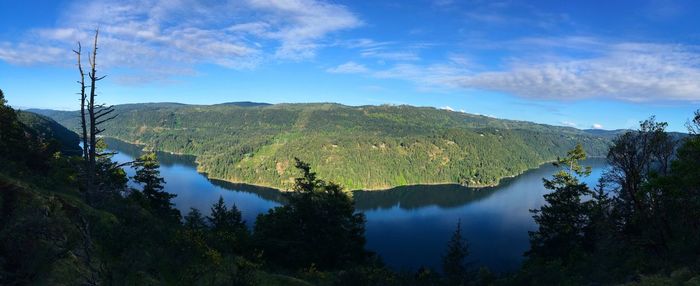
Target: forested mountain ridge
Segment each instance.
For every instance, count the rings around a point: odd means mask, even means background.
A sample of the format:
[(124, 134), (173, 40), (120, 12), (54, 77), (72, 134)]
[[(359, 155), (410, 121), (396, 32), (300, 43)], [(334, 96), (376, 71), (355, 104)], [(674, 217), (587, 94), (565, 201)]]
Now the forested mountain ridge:
[[(264, 105), (258, 104), (188, 105), (171, 103), (124, 104), (115, 107), (119, 117), (105, 125), (107, 130), (105, 135), (165, 151), (196, 155), (200, 170), (213, 178), (288, 189), (297, 173), (290, 167), (295, 156), (318, 167), (319, 175), (352, 189), (379, 189), (414, 184), (457, 183), (472, 186), (494, 185), (502, 178), (515, 175), (563, 155), (580, 142), (591, 156), (604, 156), (611, 138), (572, 128), (553, 126), (521, 121), (505, 120), (426, 107), (400, 106), (347, 106), (330, 103)], [(79, 127), (77, 112), (37, 110), (75, 131)]]

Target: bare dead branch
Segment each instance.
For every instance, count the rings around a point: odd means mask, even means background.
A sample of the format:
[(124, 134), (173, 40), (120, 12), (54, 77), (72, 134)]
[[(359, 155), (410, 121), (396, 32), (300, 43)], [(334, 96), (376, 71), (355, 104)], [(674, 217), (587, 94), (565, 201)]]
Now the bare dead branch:
[(101, 153), (97, 153), (96, 156), (101, 157), (110, 156), (118, 154), (118, 152), (103, 152)]
[(112, 116), (103, 120), (97, 121), (96, 123), (97, 125), (101, 125), (101, 124), (114, 119), (119, 116), (117, 115), (119, 114), (116, 114)]
[(99, 119), (115, 111), (114, 109), (109, 109), (106, 111), (97, 113), (95, 117), (95, 119)]

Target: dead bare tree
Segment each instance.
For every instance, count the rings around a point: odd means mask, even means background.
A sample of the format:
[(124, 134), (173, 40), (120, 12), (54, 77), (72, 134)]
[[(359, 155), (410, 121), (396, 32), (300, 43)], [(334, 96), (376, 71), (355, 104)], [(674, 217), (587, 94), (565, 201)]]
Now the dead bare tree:
[(85, 88), (86, 90), (85, 81), (85, 75), (82, 66), (81, 57), (82, 49), (81, 44), (82, 43), (78, 42), (78, 49), (73, 51), (77, 56), (77, 64), (80, 75), (80, 79), (78, 82), (80, 85), (80, 97), (81, 107), (80, 109), (81, 119), (83, 150), (83, 157), (85, 162), (88, 162), (88, 140), (87, 136), (86, 115), (86, 97)]
[(98, 186), (96, 179), (96, 166), (98, 157), (108, 155), (98, 153), (97, 148), (98, 136), (106, 130), (99, 126), (116, 117), (114, 106), (109, 106), (102, 104), (96, 104), (96, 83), (107, 76), (97, 76), (97, 66), (96, 59), (98, 47), (98, 43), (99, 29), (97, 29), (94, 36), (92, 53), (88, 57), (90, 68), (88, 75), (90, 82), (89, 89), (89, 95), (86, 91), (85, 74), (82, 67), (81, 56), (81, 46), (78, 42), (78, 50), (73, 50), (77, 54), (78, 66), (81, 77), (79, 83), (81, 87), (80, 95), (81, 97), (81, 123), (83, 139), (83, 156), (85, 163), (86, 200), (90, 202), (90, 197), (96, 190)]

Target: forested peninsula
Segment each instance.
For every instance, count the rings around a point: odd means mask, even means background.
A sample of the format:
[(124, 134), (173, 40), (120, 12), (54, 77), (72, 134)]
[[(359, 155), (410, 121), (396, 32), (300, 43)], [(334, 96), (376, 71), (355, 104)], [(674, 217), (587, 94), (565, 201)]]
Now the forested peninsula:
[[(604, 156), (616, 131), (585, 130), (495, 118), (427, 107), (382, 105), (378, 106), (348, 106), (330, 103), (292, 104), (271, 104), (244, 102), (212, 105), (190, 105), (174, 103), (154, 103), (118, 105), (114, 107), (118, 117), (106, 123), (104, 135), (132, 143), (143, 144), (149, 149), (197, 156), (198, 169), (212, 178), (289, 190), (298, 172), (292, 167), (295, 156), (319, 168), (319, 176), (341, 184), (350, 189), (384, 189), (403, 185), (456, 183), (472, 187), (493, 186), (503, 178), (514, 176), (563, 155), (580, 142), (590, 156)], [(72, 130), (79, 131), (78, 111), (30, 110), (50, 117)]]

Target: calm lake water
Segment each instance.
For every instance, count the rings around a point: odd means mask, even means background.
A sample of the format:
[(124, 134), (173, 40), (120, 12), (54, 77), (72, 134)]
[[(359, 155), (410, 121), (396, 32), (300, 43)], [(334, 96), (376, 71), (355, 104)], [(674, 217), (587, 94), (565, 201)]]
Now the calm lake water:
[[(378, 253), (388, 265), (397, 270), (414, 270), (421, 266), (439, 268), (446, 243), (454, 230), (457, 221), (461, 218), (463, 233), (469, 241), (471, 255), (467, 258), (475, 265), (485, 265), (498, 272), (515, 271), (521, 264), (524, 252), (529, 248), (528, 231), (537, 229), (529, 210), (540, 207), (544, 202), (542, 195), (547, 192), (542, 185), (542, 178), (549, 177), (557, 170), (550, 164), (544, 166), (503, 182), (498, 187), (477, 189), (466, 188), (457, 185), (415, 186), (400, 187), (386, 191), (354, 192), (357, 210), (364, 212), (367, 218), (366, 230), (367, 248)], [(208, 215), (211, 206), (221, 195), (228, 204), (236, 204), (250, 228), (253, 224), (257, 215), (281, 204), (281, 195), (277, 190), (208, 179), (205, 175), (197, 172), (194, 157), (158, 152), (161, 165), (161, 174), (166, 181), (165, 190), (178, 196), (173, 201), (183, 214), (196, 207)], [(114, 140), (107, 140), (110, 149), (119, 153), (113, 159), (119, 162), (131, 161), (140, 154), (141, 147)], [(593, 167), (592, 175), (583, 180), (593, 187), (606, 165), (603, 159), (589, 159), (584, 164)], [(127, 175), (133, 176), (133, 170), (127, 169)]]

